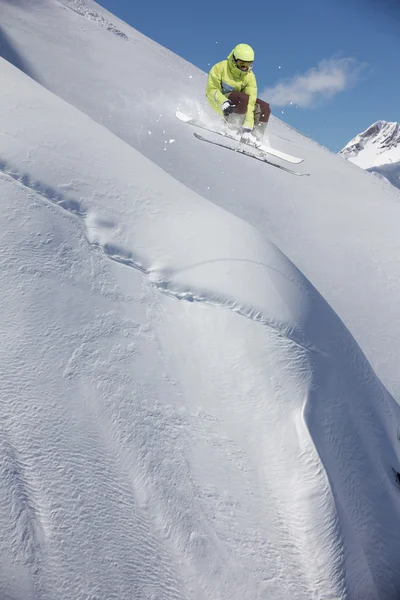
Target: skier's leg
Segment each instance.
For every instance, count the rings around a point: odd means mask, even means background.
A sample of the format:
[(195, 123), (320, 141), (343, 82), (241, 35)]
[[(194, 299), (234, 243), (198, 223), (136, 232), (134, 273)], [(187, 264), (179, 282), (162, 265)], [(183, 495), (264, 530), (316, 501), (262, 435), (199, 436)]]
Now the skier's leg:
[(248, 102), (249, 98), (247, 94), (243, 92), (232, 92), (226, 96), (234, 105), (233, 112), (228, 116), (227, 121), (228, 128), (236, 132), (239, 131), (242, 126), (247, 110)]
[(261, 109), (261, 113), (260, 122), (268, 122), (271, 112), (270, 105), (266, 102), (258, 98), (257, 97), (256, 103), (259, 104), (259, 105)]
[(247, 111), (248, 101), (249, 101), (249, 97), (246, 93), (242, 92), (230, 92), (227, 96), (234, 105), (233, 112), (236, 114), (240, 114), (245, 115)]
[[(227, 117), (226, 121), (229, 129), (233, 131), (239, 131), (243, 124), (248, 105), (249, 97), (245, 92), (232, 92), (226, 96), (235, 104), (232, 113)], [(261, 99), (257, 98), (254, 113), (255, 124), (252, 137), (254, 141), (261, 145), (264, 138), (271, 111), (269, 104)]]
[(254, 135), (257, 141), (260, 143), (263, 141), (271, 112), (269, 104), (264, 101), (257, 98), (255, 108), (255, 120)]
[(262, 110), (260, 105), (256, 101), (254, 112), (254, 125), (256, 128), (259, 124), (261, 119), (262, 114)]

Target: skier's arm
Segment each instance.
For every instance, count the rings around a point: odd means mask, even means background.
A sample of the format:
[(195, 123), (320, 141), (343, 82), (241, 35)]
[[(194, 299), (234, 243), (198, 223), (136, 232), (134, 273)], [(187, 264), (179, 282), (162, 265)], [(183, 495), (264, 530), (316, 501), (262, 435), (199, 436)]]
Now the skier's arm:
[(257, 85), (255, 75), (251, 72), (248, 82), (243, 90), (249, 97), (248, 106), (246, 116), (243, 125), (244, 128), (253, 129), (254, 125), (254, 113), (255, 105), (257, 97)]
[(222, 94), (221, 87), (221, 76), (219, 72), (218, 63), (209, 71), (208, 80), (206, 90), (206, 95), (209, 101), (213, 104), (220, 106), (227, 100), (226, 96)]

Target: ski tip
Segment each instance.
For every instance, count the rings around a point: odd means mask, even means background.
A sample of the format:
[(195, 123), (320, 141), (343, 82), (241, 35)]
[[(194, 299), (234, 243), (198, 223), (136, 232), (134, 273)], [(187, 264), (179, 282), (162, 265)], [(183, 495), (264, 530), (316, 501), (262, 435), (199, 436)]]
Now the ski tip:
[(175, 114), (176, 118), (184, 122), (189, 122), (193, 119), (181, 111), (176, 111)]

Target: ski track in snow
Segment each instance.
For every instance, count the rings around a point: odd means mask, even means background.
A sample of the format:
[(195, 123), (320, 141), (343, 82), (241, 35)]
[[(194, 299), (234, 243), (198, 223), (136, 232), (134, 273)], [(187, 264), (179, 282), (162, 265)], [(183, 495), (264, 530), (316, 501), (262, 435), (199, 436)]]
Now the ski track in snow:
[[(35, 180), (27, 173), (21, 174), (5, 162), (0, 160), (0, 172), (22, 186), (27, 191), (66, 210), (82, 220), (85, 228), (85, 236), (89, 245), (99, 249), (107, 258), (138, 271), (147, 276), (152, 286), (162, 293), (180, 300), (202, 303), (214, 306), (221, 306), (246, 318), (259, 323), (272, 329), (279, 335), (287, 339), (299, 347), (307, 351), (316, 352), (323, 355), (323, 351), (312, 345), (307, 345), (296, 339), (292, 332), (257, 309), (250, 306), (242, 306), (233, 298), (215, 295), (214, 297), (195, 290), (174, 288), (170, 282), (160, 279), (151, 268), (147, 268), (127, 250), (115, 245), (106, 243), (102, 244), (90, 240), (87, 234), (87, 225), (85, 221), (88, 215), (83, 205), (75, 199), (69, 198), (60, 190), (43, 184)], [(111, 222), (105, 223), (103, 219), (103, 226), (112, 226)], [(291, 279), (291, 283), (299, 286), (300, 284)], [(287, 279), (286, 274), (278, 273)], [(307, 293), (306, 289), (302, 290)]]

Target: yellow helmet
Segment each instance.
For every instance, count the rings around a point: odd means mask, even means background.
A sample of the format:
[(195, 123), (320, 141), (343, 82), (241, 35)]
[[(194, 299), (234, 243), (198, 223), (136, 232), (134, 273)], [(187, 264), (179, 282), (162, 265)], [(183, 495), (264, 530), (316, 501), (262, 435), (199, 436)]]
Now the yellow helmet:
[(253, 62), (254, 60), (255, 54), (253, 49), (249, 45), (245, 44), (239, 44), (234, 48), (233, 53), (233, 55), (235, 60), (239, 60), (247, 62)]

